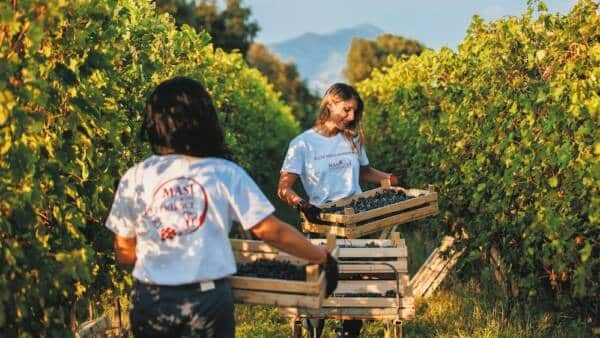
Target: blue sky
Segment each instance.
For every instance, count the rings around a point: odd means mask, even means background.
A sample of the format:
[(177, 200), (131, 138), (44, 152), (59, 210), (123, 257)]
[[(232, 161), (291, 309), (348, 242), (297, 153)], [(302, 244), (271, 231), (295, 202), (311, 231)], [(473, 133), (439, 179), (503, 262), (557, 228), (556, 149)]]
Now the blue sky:
[[(326, 33), (364, 23), (371, 23), (387, 32), (419, 40), (427, 46), (436, 49), (444, 45), (454, 48), (462, 41), (473, 15), (478, 14), (488, 21), (507, 15), (519, 15), (524, 12), (527, 6), (527, 0), (518, 1), (514, 0), (419, 0), (415, 1), (395, 0), (244, 0), (243, 4), (250, 7), (254, 18), (262, 28), (255, 40), (267, 44), (281, 41), (295, 37), (307, 32)], [(550, 12), (568, 13), (577, 0), (547, 0), (547, 4)]]

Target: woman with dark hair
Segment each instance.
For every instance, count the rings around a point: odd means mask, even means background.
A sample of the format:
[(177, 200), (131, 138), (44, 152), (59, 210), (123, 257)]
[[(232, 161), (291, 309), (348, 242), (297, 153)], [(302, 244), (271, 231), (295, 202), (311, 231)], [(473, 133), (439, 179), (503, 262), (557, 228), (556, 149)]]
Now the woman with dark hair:
[(225, 278), (236, 272), (236, 264), (228, 236), (233, 221), (241, 222), (242, 227), (273, 246), (314, 263), (325, 265), (328, 293), (333, 290), (337, 282), (337, 264), (325, 248), (312, 245), (296, 229), (272, 215), (274, 208), (254, 182), (242, 168), (229, 160), (222, 131), (210, 95), (199, 82), (188, 78), (179, 77), (160, 83), (147, 100), (147, 111), (142, 127), (142, 137), (150, 142), (154, 155), (133, 166), (121, 178), (106, 226), (115, 233), (115, 246), (118, 262), (133, 266), (134, 288), (132, 292), (130, 318), (132, 331), (135, 337), (233, 337), (235, 332), (232, 290)]
[[(358, 93), (352, 86), (342, 83), (335, 83), (327, 90), (320, 104), (319, 115), (314, 127), (300, 134), (291, 141), (281, 170), (277, 196), (303, 213), (308, 220), (313, 222), (318, 221), (317, 216), (321, 211), (319, 206), (330, 201), (335, 201), (361, 192), (360, 181), (379, 184), (383, 180), (388, 180), (393, 186), (399, 182), (395, 175), (380, 171), (370, 166), (364, 147), (365, 134), (362, 126), (363, 102)], [(343, 322), (344, 336), (358, 336), (363, 322), (354, 320)], [(292, 188), (299, 177), (308, 197), (308, 202), (299, 196)], [(317, 331), (322, 330), (323, 323), (321, 320), (320, 327)]]

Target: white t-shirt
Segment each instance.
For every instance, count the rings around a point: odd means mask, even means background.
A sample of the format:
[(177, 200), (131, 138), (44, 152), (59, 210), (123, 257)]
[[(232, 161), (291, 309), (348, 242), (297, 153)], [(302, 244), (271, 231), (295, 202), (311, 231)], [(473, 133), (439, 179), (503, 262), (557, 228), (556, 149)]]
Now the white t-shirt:
[(369, 162), (364, 147), (361, 146), (357, 154), (347, 139), (340, 133), (330, 137), (322, 136), (313, 129), (309, 129), (296, 137), (291, 141), (281, 171), (298, 174), (311, 203), (318, 206), (330, 201), (334, 201), (362, 192), (359, 183), (360, 166), (367, 166)]
[(235, 260), (228, 236), (233, 221), (238, 221), (246, 231), (274, 212), (274, 207), (244, 170), (230, 161), (216, 158), (200, 158), (182, 155), (152, 156), (129, 169), (121, 179), (106, 225), (110, 230), (122, 237), (137, 237), (136, 253), (137, 257), (132, 276), (141, 281), (164, 285), (176, 285), (221, 278), (236, 273)]

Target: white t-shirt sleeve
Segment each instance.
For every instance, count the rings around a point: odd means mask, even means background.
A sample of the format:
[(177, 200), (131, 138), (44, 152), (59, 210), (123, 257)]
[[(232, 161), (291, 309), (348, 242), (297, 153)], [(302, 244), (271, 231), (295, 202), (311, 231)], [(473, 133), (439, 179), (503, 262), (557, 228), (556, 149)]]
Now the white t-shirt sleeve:
[(280, 172), (287, 172), (296, 174), (300, 175), (303, 173), (305, 158), (305, 149), (304, 142), (298, 139), (295, 139), (290, 142), (290, 144)]
[(133, 215), (133, 211), (135, 198), (135, 192), (133, 188), (134, 183), (130, 175), (127, 172), (120, 180), (114, 200), (108, 217), (105, 226), (117, 235), (130, 238), (136, 236), (135, 227), (135, 220)]
[(369, 161), (367, 156), (366, 153), (364, 145), (362, 146), (360, 146), (359, 155), (358, 153), (358, 158), (360, 166), (367, 166), (369, 165)]
[(233, 213), (233, 219), (241, 223), (243, 229), (248, 230), (273, 213), (275, 210), (273, 206), (249, 175), (240, 167), (236, 167), (231, 178), (231, 184), (226, 184), (229, 194), (230, 209)]

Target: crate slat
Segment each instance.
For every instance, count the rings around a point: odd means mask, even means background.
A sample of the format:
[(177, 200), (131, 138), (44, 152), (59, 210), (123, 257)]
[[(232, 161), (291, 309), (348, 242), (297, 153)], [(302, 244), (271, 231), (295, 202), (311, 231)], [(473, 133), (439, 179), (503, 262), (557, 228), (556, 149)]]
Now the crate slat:
[(406, 258), (408, 254), (405, 246), (400, 247), (388, 248), (347, 248), (339, 247), (339, 256), (341, 259), (346, 258), (386, 258), (395, 257)]
[(351, 265), (343, 264), (343, 261), (339, 261), (340, 273), (345, 274), (360, 274), (358, 273), (371, 274), (393, 273), (397, 272), (404, 273), (408, 273), (408, 264), (406, 258), (401, 260), (388, 262), (385, 263), (392, 265), (395, 270), (393, 270), (390, 266), (381, 264), (374, 264), (367, 262), (363, 264), (353, 264)]
[(395, 297), (389, 297), (387, 298), (381, 297), (330, 297), (324, 299), (321, 306), (324, 307), (345, 307), (352, 308), (356, 307), (375, 308), (401, 308), (399, 309), (414, 307), (414, 298), (399, 298), (399, 303)]
[[(277, 279), (262, 278), (239, 276), (231, 276), (229, 279), (233, 289), (244, 289), (268, 291), (281, 291), (285, 293), (299, 293), (314, 294), (318, 295), (320, 293), (323, 281), (319, 280), (315, 282), (281, 280)], [(324, 273), (319, 278), (324, 279), (325, 278)]]
[(301, 225), (304, 232), (308, 232), (324, 234), (332, 234), (341, 237), (354, 238), (347, 235), (350, 233), (349, 229), (341, 225), (334, 224), (330, 225), (324, 224), (317, 224), (311, 223), (305, 220), (304, 219)]
[(329, 307), (327, 308), (317, 308), (313, 309), (303, 308), (280, 308), (279, 311), (281, 316), (291, 318), (314, 318), (325, 319), (329, 318), (333, 319), (342, 320), (363, 319), (370, 320), (409, 320), (414, 319), (415, 311), (413, 307), (396, 309), (398, 308), (365, 308), (357, 307), (353, 308), (343, 307)]
[[(340, 246), (350, 246), (358, 248), (366, 247), (366, 244), (373, 243), (377, 244), (382, 247), (390, 247), (405, 246), (405, 242), (404, 239), (399, 239), (399, 243), (395, 243), (393, 239), (359, 239), (338, 238), (336, 241), (336, 245), (341, 248)], [(326, 239), (322, 238), (311, 239), (311, 243), (318, 245), (322, 245), (326, 243)]]
[(308, 297), (304, 295), (286, 294), (279, 294), (270, 292), (250, 290), (245, 290), (235, 289), (233, 294), (235, 302), (240, 303), (270, 305), (285, 307), (320, 308), (322, 299), (318, 297)]
[(380, 293), (384, 293), (389, 290), (396, 290), (397, 286), (396, 280), (342, 280), (338, 282), (338, 286), (334, 292), (334, 294), (345, 293), (364, 293), (369, 292)]

